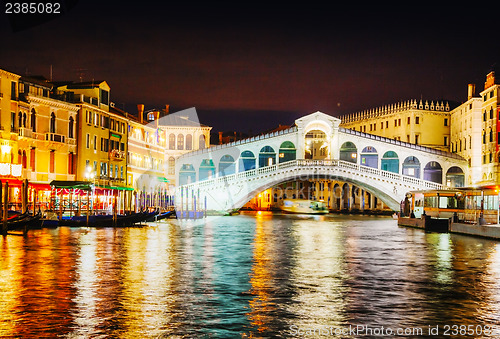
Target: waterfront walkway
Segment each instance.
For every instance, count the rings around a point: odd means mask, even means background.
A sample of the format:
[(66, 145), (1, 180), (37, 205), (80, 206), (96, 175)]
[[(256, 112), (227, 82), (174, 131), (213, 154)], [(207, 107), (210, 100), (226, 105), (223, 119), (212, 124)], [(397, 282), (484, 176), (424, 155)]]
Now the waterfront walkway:
[(449, 219), (429, 219), (427, 220), (423, 218), (407, 218), (403, 217), (398, 219), (398, 225), (403, 226), (422, 229), (431, 232), (439, 232), (452, 233), (473, 236), (492, 239), (500, 240), (500, 224), (489, 224), (483, 225), (457, 222), (453, 222)]
[(500, 240), (500, 225), (498, 224), (480, 225), (476, 224), (456, 223), (451, 223), (449, 231), (451, 233), (463, 234), (468, 235), (477, 236), (487, 238)]

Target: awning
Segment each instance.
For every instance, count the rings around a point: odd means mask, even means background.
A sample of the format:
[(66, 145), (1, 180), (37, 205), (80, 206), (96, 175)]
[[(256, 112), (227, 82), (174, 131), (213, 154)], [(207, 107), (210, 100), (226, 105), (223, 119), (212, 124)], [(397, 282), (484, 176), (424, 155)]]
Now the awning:
[(130, 187), (111, 186), (106, 185), (96, 185), (96, 188), (105, 189), (116, 190), (133, 191), (134, 189)]
[(29, 187), (39, 190), (50, 190), (53, 188), (49, 185), (51, 184), (41, 183), (37, 183), (29, 182)]
[(88, 191), (92, 190), (92, 184), (91, 182), (83, 181), (63, 181), (55, 180), (50, 183), (51, 188), (66, 189), (75, 189), (88, 190)]

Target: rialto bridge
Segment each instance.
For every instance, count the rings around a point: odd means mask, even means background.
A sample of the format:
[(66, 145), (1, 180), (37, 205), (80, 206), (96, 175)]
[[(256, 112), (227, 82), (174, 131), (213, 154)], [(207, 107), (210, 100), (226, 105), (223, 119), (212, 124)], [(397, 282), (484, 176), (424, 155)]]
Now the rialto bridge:
[(178, 211), (195, 210), (203, 210), (225, 212), (238, 209), (259, 193), (267, 189), (290, 181), (327, 179), (341, 181), (353, 184), (381, 200), (392, 210), (399, 210), (399, 205), (405, 194), (409, 190), (464, 186), (468, 165), (464, 159), (455, 154), (338, 127), (341, 120), (320, 112), (316, 112), (295, 120), (295, 125), (289, 129), (258, 136), (185, 154), (178, 159), (176, 164), (177, 182), (175, 204)]

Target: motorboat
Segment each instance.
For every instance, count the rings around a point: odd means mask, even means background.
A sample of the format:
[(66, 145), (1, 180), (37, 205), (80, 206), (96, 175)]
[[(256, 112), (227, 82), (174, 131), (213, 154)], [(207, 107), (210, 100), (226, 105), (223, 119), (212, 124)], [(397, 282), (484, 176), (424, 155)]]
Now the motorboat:
[(326, 205), (323, 201), (300, 199), (285, 199), (282, 206), (280, 207), (282, 211), (289, 213), (302, 214), (325, 214), (329, 213), (328, 207)]

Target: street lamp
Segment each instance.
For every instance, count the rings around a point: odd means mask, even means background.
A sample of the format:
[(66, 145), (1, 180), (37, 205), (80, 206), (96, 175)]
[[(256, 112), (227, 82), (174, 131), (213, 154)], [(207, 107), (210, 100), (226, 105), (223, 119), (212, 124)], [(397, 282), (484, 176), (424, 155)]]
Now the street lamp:
[[(95, 194), (95, 181), (96, 173), (93, 171), (91, 166), (87, 166), (85, 171), (84, 176), (87, 181), (92, 182), (92, 206), (94, 210)], [(87, 219), (88, 221), (89, 207), (89, 201), (87, 201)]]

